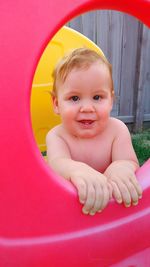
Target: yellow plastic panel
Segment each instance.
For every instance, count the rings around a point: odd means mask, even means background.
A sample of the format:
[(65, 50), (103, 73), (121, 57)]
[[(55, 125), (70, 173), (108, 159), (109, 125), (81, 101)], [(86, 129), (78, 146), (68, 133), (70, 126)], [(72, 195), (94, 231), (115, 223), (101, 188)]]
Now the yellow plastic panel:
[(45, 138), (47, 133), (51, 128), (60, 123), (60, 119), (58, 115), (54, 114), (52, 104), (50, 92), (52, 89), (53, 80), (52, 78), (52, 74), (54, 67), (57, 62), (65, 53), (71, 49), (81, 47), (88, 47), (102, 54), (103, 53), (98, 46), (97, 46), (90, 40), (83, 35), (74, 30), (67, 27), (62, 27), (53, 38), (49, 43), (42, 56), (37, 67), (33, 81), (31, 97), (31, 109), (32, 125), (35, 138), (39, 148), (41, 152), (46, 151)]

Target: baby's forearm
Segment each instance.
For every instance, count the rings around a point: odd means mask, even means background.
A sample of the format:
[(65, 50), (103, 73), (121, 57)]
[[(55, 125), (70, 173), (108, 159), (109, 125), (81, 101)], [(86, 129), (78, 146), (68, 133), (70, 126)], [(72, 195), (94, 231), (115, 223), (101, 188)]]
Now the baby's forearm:
[(112, 162), (106, 170), (104, 174), (108, 179), (108, 180), (112, 187), (113, 195), (117, 202), (120, 203), (124, 202), (125, 206), (128, 207), (132, 204), (137, 205), (139, 200), (142, 196), (142, 189), (136, 177), (135, 173), (139, 166), (137, 161), (131, 160), (117, 160)]
[(116, 167), (120, 167), (121, 169), (121, 166), (125, 167), (129, 169), (135, 173), (136, 171), (139, 167), (139, 165), (137, 161), (129, 160), (118, 160), (114, 161), (109, 165), (107, 169), (106, 169), (104, 174), (107, 176), (111, 171), (111, 169), (115, 168)]
[(80, 169), (86, 168), (86, 164), (81, 162), (75, 161), (69, 158), (58, 158), (54, 159), (48, 162), (52, 169), (57, 172), (60, 176), (64, 177), (64, 178), (69, 180), (71, 178), (72, 174), (76, 172), (78, 170), (82, 170)]
[(80, 203), (84, 205), (82, 211), (86, 214), (90, 213), (88, 214), (94, 215), (97, 211), (101, 211), (105, 208), (109, 201), (109, 200), (112, 196), (112, 191), (107, 182), (107, 178), (102, 174), (95, 170), (91, 167), (85, 163), (77, 161), (72, 160), (71, 158), (57, 157), (57, 158), (49, 160), (49, 164), (52, 168), (55, 171), (61, 176), (69, 180), (74, 185), (77, 190), (79, 198)]

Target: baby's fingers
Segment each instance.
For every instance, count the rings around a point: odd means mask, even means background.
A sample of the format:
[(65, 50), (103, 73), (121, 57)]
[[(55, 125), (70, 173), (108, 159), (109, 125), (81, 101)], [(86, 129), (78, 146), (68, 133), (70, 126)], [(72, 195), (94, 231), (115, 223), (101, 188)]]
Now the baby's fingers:
[(109, 201), (110, 197), (109, 188), (107, 186), (103, 186), (103, 199), (101, 207), (101, 210), (103, 210), (107, 205)]
[(126, 185), (130, 193), (131, 199), (132, 199), (132, 203), (133, 205), (137, 205), (138, 203), (139, 196), (134, 185), (129, 181), (125, 183), (127, 184)]
[(120, 191), (119, 188), (115, 182), (111, 181), (110, 182), (110, 183), (112, 187), (112, 194), (114, 198), (117, 202), (117, 203), (121, 204), (119, 203), (122, 203), (122, 196)]
[(93, 206), (91, 210), (90, 211), (90, 215), (94, 215), (97, 212), (99, 212), (103, 210), (107, 205), (109, 201), (109, 188), (108, 190), (107, 186), (102, 186), (101, 184), (97, 184), (96, 186), (95, 184), (95, 201)]
[(119, 186), (121, 193), (123, 201), (125, 206), (128, 207), (131, 205), (131, 196), (128, 188), (127, 185), (121, 182), (120, 181)]
[[(118, 195), (120, 190), (122, 200), (125, 206), (128, 207), (131, 205), (131, 198), (129, 190), (127, 186), (123, 182), (119, 181), (120, 182), (116, 183), (117, 187), (116, 186), (116, 190), (118, 186), (119, 192), (117, 189), (116, 193), (117, 192)], [(117, 197), (116, 199), (118, 199)]]
[(79, 179), (75, 178), (77, 179), (73, 179), (71, 180), (74, 185), (76, 188), (77, 189), (80, 203), (83, 204), (85, 203), (87, 196), (87, 187), (86, 183), (82, 178), (82, 181), (79, 177)]
[(137, 180), (136, 177), (132, 177), (134, 178), (130, 179), (131, 182), (134, 186), (137, 192), (138, 196), (138, 198), (142, 198), (142, 190), (141, 186)]
[(83, 210), (82, 208), (83, 213), (87, 214), (90, 213), (90, 212), (92, 209), (94, 205), (96, 196), (96, 192), (94, 187), (92, 186), (94, 185), (88, 185), (87, 183), (87, 196), (84, 207), (83, 206)]
[(90, 211), (90, 215), (93, 215), (98, 211), (102, 209), (103, 195), (102, 189), (100, 184), (98, 184), (94, 186), (95, 190), (95, 199), (92, 209)]

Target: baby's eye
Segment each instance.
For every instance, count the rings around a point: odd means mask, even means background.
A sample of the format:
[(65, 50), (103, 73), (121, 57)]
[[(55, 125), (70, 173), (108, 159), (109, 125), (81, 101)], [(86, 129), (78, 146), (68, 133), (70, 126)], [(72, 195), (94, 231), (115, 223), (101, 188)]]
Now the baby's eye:
[(101, 98), (101, 96), (100, 95), (96, 95), (92, 98), (95, 100), (100, 100)]
[(80, 100), (79, 99), (79, 97), (77, 96), (72, 96), (70, 99), (75, 102), (76, 101)]

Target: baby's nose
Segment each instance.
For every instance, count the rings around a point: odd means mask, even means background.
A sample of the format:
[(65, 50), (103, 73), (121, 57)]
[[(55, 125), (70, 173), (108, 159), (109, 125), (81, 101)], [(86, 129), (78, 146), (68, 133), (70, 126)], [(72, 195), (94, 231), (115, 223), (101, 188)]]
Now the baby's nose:
[(95, 110), (95, 108), (92, 102), (90, 101), (84, 101), (84, 103), (83, 101), (80, 109), (80, 112), (94, 112)]

